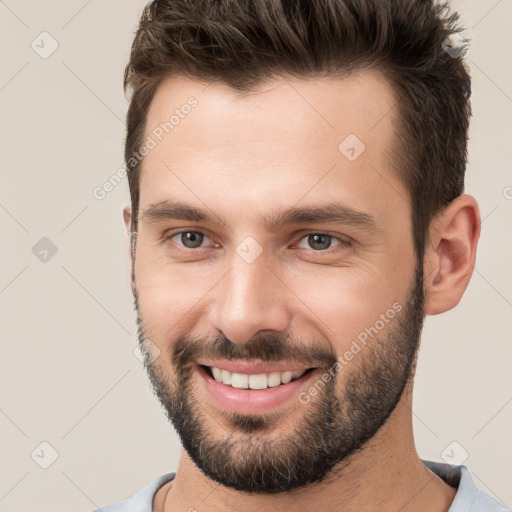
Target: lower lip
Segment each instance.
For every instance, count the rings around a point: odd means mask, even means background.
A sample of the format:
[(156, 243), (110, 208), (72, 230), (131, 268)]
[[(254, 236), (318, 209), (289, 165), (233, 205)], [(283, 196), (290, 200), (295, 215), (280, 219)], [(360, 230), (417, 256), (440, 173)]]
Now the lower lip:
[(298, 396), (301, 388), (305, 386), (314, 376), (318, 370), (309, 371), (297, 379), (286, 384), (260, 390), (234, 388), (217, 381), (208, 374), (206, 370), (198, 366), (198, 372), (207, 390), (217, 405), (221, 408), (226, 410), (243, 414), (249, 414), (270, 412), (287, 403), (294, 400), (298, 402)]

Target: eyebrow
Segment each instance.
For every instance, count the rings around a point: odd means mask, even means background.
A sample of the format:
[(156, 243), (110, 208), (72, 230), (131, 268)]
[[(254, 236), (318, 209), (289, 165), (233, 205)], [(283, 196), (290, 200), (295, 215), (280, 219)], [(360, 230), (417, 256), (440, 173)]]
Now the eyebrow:
[[(336, 223), (353, 226), (369, 231), (378, 231), (378, 224), (373, 216), (338, 203), (328, 203), (320, 206), (298, 207), (292, 207), (286, 210), (275, 210), (258, 218), (259, 222), (270, 232), (276, 232), (284, 226), (295, 224)], [(228, 221), (210, 209), (204, 210), (184, 203), (165, 200), (160, 202), (151, 204), (141, 213), (140, 220), (148, 223), (157, 222), (161, 220), (184, 220), (196, 222), (216, 223), (230, 231)]]

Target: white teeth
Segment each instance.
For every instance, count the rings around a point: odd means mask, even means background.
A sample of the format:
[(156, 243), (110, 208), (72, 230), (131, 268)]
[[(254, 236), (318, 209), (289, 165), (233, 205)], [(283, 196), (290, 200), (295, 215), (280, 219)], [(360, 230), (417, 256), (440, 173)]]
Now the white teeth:
[[(221, 373), (221, 379), (215, 379), (222, 382), (227, 385), (231, 385), (231, 380), (232, 376), (231, 372), (230, 372), (226, 370), (222, 370)], [(213, 371), (213, 366), (212, 369)]]
[(286, 384), (290, 382), (292, 378), (292, 372), (290, 371), (285, 371), (287, 372), (283, 372), (281, 376), (281, 382), (284, 384)]
[(268, 387), (275, 387), (280, 385), (281, 383), (281, 374), (278, 372), (273, 372), (268, 375), (267, 382)]
[(214, 379), (218, 382), (240, 389), (265, 389), (268, 387), (274, 387), (285, 384), (302, 376), (306, 370), (300, 370), (280, 372), (274, 372), (267, 374), (256, 374), (250, 375), (230, 372), (227, 370), (214, 367), (208, 367), (211, 369)]
[(253, 375), (249, 375), (248, 384), (249, 384), (249, 388), (254, 389), (263, 389), (267, 388), (267, 383), (268, 379), (266, 374), (251, 374)]
[(222, 381), (222, 370), (218, 369), (220, 368), (212, 367), (211, 369), (214, 377), (215, 379), (216, 380), (220, 382)]
[(294, 380), (301, 376), (304, 372), (304, 370), (298, 370), (291, 372), (292, 373), (291, 378), (292, 376), (292, 380)]
[(241, 388), (241, 389), (250, 387), (249, 386), (249, 376), (245, 374), (233, 373), (231, 375), (231, 386), (235, 388)]

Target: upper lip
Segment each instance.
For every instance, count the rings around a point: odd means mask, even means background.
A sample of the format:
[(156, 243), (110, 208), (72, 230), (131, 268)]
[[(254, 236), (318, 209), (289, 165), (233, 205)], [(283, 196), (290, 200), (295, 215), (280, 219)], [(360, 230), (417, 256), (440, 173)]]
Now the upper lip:
[(310, 369), (302, 364), (290, 362), (274, 363), (267, 363), (260, 361), (249, 362), (228, 360), (200, 360), (196, 362), (203, 366), (215, 367), (235, 373), (252, 375), (261, 374), (268, 374), (274, 372), (280, 372), (302, 370)]

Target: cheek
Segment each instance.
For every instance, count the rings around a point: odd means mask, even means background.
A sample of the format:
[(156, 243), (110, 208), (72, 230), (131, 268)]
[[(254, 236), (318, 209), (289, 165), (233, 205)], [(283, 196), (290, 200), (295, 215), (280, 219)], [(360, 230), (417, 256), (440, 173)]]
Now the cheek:
[(194, 313), (208, 293), (222, 277), (222, 273), (215, 271), (212, 266), (188, 265), (173, 265), (168, 262), (156, 259), (146, 258), (144, 254), (137, 255), (135, 268), (136, 284), (139, 297), (139, 305), (146, 328), (156, 340), (172, 340), (183, 333), (184, 329), (189, 329), (194, 320)]
[(302, 276), (295, 274), (293, 289), (306, 306), (306, 313), (316, 330), (320, 329), (331, 342), (336, 353), (342, 354), (351, 347), (353, 340), (371, 338), (376, 332), (383, 333), (390, 327), (398, 316), (398, 311), (404, 308), (403, 299), (407, 290), (407, 284), (394, 282), (383, 274), (360, 268), (319, 269), (318, 273), (310, 273)]

